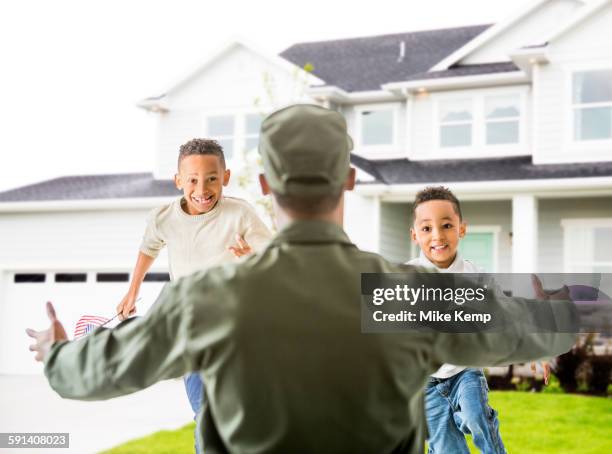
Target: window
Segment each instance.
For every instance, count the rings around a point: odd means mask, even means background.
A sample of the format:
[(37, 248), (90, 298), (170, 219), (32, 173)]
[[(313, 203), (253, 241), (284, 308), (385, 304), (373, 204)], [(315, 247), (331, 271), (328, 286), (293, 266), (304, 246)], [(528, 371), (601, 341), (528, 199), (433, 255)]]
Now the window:
[(612, 273), (612, 219), (573, 219), (561, 221), (564, 231), (564, 246), (565, 268), (566, 272), (589, 273)]
[(96, 273), (96, 282), (129, 282), (129, 273)]
[(43, 273), (19, 273), (14, 275), (14, 283), (44, 283), (46, 279), (46, 275)]
[(612, 139), (612, 70), (598, 70), (592, 71), (577, 72), (572, 75), (573, 132), (575, 141), (603, 140)]
[(144, 282), (166, 282), (170, 280), (170, 278), (169, 273), (160, 273), (150, 272), (152, 273), (147, 273), (144, 278)]
[(212, 116), (207, 118), (207, 134), (209, 138), (217, 141), (223, 148), (226, 159), (232, 159), (234, 152), (234, 116), (230, 115), (226, 115), (222, 116)]
[(55, 283), (79, 283), (87, 281), (87, 273), (55, 273)]
[(440, 148), (461, 147), (467, 147), (472, 145), (472, 127), (473, 123), (472, 102), (469, 98), (460, 100), (449, 100), (440, 102), (439, 119), (440, 128), (439, 135)]
[(519, 142), (520, 108), (520, 96), (516, 95), (510, 95), (508, 96), (494, 96), (485, 98), (486, 145), (515, 144)]
[(393, 145), (394, 141), (394, 109), (378, 109), (376, 110), (364, 110), (359, 113), (361, 128), (361, 145), (366, 146), (370, 146)]
[(259, 134), (262, 121), (262, 115), (258, 114), (247, 114), (245, 117), (245, 151), (249, 151), (257, 148), (259, 140)]

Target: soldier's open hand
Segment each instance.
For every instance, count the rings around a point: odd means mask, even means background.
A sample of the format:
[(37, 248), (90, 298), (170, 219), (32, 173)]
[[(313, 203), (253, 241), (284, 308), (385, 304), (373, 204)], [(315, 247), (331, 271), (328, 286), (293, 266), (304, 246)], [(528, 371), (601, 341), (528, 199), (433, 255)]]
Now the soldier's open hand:
[(50, 326), (47, 330), (41, 331), (37, 331), (29, 328), (25, 330), (29, 336), (35, 339), (35, 343), (29, 346), (30, 351), (36, 352), (35, 359), (37, 361), (43, 361), (49, 352), (54, 343), (69, 339), (64, 328), (60, 321), (57, 318), (53, 305), (47, 301), (46, 306), (47, 314), (51, 322)]

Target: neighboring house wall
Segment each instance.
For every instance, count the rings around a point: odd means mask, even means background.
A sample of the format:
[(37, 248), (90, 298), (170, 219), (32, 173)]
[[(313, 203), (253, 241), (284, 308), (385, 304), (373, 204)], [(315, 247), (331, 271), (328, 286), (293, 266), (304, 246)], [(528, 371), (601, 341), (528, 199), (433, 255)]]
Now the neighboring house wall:
[[(561, 221), (565, 219), (612, 219), (612, 197), (594, 197), (590, 198), (546, 199), (538, 200), (539, 213), (538, 258), (538, 271), (554, 273), (565, 272), (563, 260), (564, 250), (564, 233)], [(611, 236), (606, 243), (612, 243)], [(599, 246), (605, 248), (605, 243)]]
[(571, 144), (573, 133), (572, 110), (572, 71), (577, 70), (612, 68), (612, 7), (609, 5), (550, 44), (548, 52), (550, 63), (534, 67), (534, 90), (535, 96), (534, 105), (536, 110), (534, 162), (540, 163), (593, 161), (612, 161), (612, 140), (600, 144), (584, 142), (575, 145)]
[(504, 31), (481, 48), (461, 60), (461, 64), (473, 64), (505, 61), (509, 61), (508, 52), (529, 45), (543, 44), (546, 36), (553, 32), (556, 27), (580, 8), (584, 6), (582, 2), (574, 0), (552, 0), (544, 3), (518, 22)]
[(176, 159), (180, 145), (195, 137), (202, 137), (207, 134), (205, 122), (208, 115), (236, 115), (236, 121), (242, 121), (240, 115), (248, 113), (266, 113), (301, 98), (305, 88), (304, 81), (304, 73), (298, 71), (297, 66), (294, 72), (273, 63), (243, 46), (237, 44), (214, 61), (209, 63), (204, 69), (196, 72), (185, 82), (168, 94), (164, 100), (170, 111), (160, 115), (159, 132), (155, 177), (160, 178), (171, 178), (176, 170)]

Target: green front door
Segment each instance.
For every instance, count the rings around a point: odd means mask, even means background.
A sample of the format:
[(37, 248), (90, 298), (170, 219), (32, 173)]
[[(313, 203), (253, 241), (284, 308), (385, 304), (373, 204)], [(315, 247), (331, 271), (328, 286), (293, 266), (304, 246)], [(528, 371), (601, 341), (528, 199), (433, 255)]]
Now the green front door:
[(477, 266), (487, 272), (494, 272), (494, 234), (491, 232), (475, 232), (473, 233), (467, 233), (465, 237), (460, 241), (459, 250), (463, 258), (469, 260)]

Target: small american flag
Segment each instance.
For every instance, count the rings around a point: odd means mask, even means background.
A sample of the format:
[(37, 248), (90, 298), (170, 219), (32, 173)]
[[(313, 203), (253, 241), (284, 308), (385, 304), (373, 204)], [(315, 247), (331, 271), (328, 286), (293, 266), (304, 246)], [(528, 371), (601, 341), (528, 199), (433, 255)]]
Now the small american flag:
[(88, 334), (96, 328), (105, 325), (115, 318), (116, 316), (110, 319), (103, 317), (96, 316), (90, 315), (83, 315), (77, 322), (75, 327), (74, 338), (78, 339)]

